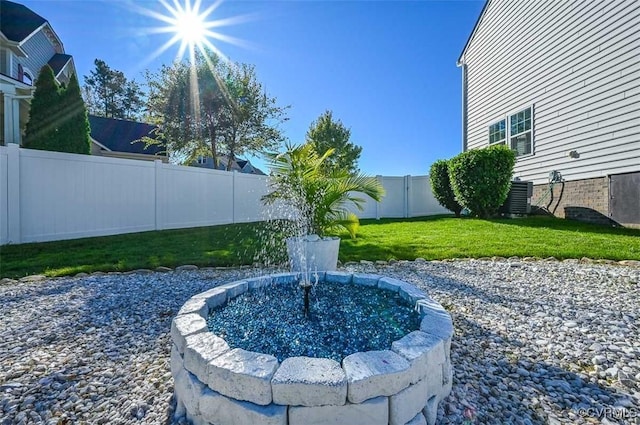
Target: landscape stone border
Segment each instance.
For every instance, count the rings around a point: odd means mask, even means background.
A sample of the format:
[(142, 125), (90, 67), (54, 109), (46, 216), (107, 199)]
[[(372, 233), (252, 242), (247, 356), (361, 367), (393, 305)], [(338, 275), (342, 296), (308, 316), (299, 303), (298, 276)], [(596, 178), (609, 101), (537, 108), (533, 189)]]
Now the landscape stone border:
[(247, 291), (266, 286), (297, 282), (301, 276), (297, 273), (282, 273), (246, 279), (219, 286), (194, 296), (184, 304), (172, 323), (171, 371), (175, 381), (174, 390), (177, 403), (176, 417), (184, 416), (196, 425), (254, 423), (270, 425), (301, 425), (346, 423), (354, 425), (402, 425), (435, 424), (438, 403), (451, 393), (452, 375), (450, 355), (451, 340), (454, 331), (451, 317), (441, 305), (409, 283), (375, 274), (336, 272), (320, 272), (319, 282), (375, 287), (394, 292), (415, 307), (421, 317), (420, 328), (395, 341), (385, 350), (354, 353), (344, 358), (342, 364), (326, 358), (292, 357), (286, 359), (280, 364), (274, 356), (230, 347), (226, 341), (208, 330), (206, 320), (211, 310), (222, 306), (229, 300)]

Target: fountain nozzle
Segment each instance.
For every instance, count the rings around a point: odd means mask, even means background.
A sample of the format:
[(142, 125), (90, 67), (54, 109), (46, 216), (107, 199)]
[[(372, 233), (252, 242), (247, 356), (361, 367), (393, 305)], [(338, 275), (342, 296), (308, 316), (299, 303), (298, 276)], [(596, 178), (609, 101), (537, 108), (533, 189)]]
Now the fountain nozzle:
[(304, 314), (305, 318), (308, 318), (309, 314), (309, 295), (312, 285), (308, 280), (302, 280), (300, 284), (304, 291)]

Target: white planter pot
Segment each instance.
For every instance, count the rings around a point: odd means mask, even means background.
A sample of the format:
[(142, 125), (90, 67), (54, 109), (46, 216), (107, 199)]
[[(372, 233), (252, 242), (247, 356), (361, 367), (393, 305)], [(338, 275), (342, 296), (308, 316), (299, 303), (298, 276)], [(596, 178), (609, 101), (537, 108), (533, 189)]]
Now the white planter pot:
[(312, 273), (318, 271), (334, 271), (337, 267), (338, 255), (340, 243), (340, 238), (334, 237), (321, 238), (316, 235), (307, 235), (309, 236), (288, 238), (286, 241), (288, 255), (292, 272), (299, 272)]

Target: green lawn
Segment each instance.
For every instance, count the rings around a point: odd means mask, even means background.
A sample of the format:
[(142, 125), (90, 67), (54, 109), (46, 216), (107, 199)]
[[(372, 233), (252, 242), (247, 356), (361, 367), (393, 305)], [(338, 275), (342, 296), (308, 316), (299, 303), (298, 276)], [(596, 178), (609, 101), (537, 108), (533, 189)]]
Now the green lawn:
[(154, 268), (160, 266), (173, 267), (186, 264), (194, 264), (200, 266), (222, 266), (251, 264), (257, 251), (258, 241), (262, 232), (259, 224), (235, 224), (231, 225), (148, 232), (62, 241), (2, 246), (0, 250), (0, 277), (18, 277), (31, 274), (42, 273), (51, 276), (71, 275), (82, 272), (103, 271), (124, 271), (142, 268)]
[[(565, 258), (624, 259), (640, 260), (640, 229), (616, 229), (551, 218), (503, 219), (487, 220), (445, 217), (395, 220), (362, 220), (358, 239), (352, 240), (342, 234), (340, 261), (407, 259), (439, 259), (457, 257), (524, 256)], [(193, 264), (201, 266), (222, 266), (252, 264), (257, 256), (272, 253), (282, 252), (282, 244), (264, 242), (270, 232), (259, 224), (235, 224), (231, 225), (141, 233), (34, 244), (11, 245), (0, 247), (0, 277), (18, 277), (38, 273), (57, 276), (96, 271), (121, 271), (162, 266), (173, 267), (184, 264)]]
[(362, 222), (357, 240), (342, 240), (340, 259), (352, 261), (378, 259), (414, 259), (420, 257), (428, 260), (461, 257), (531, 256), (543, 258), (553, 256), (559, 259), (588, 257), (595, 259), (610, 259), (614, 260), (631, 259), (640, 260), (640, 229), (612, 228), (547, 217), (532, 217), (524, 219), (497, 219), (487, 220), (467, 218), (457, 219), (450, 217), (433, 217), (427, 218), (396, 220), (367, 220)]

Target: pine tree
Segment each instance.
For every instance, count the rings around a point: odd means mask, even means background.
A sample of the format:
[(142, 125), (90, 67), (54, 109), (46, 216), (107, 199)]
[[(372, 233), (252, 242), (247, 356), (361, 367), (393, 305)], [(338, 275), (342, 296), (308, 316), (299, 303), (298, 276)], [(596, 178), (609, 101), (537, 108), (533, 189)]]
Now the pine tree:
[(80, 87), (76, 76), (72, 75), (68, 86), (61, 96), (61, 102), (60, 106), (63, 116), (58, 130), (56, 146), (52, 150), (63, 152), (86, 154), (90, 154), (90, 127), (87, 116), (87, 111), (81, 93)]
[(90, 129), (85, 106), (76, 75), (72, 76), (67, 87), (61, 88), (56, 81), (53, 70), (46, 64), (41, 70), (36, 83), (36, 89), (31, 103), (29, 120), (27, 124), (23, 147), (31, 149), (86, 154), (90, 154)]
[(107, 65), (105, 61), (98, 59), (94, 60), (95, 69), (90, 71), (89, 75), (84, 77), (85, 91), (85, 95), (91, 114), (105, 117), (116, 118), (135, 118), (139, 109), (143, 104), (142, 98), (143, 94), (139, 86), (134, 80), (128, 81), (123, 72), (113, 69)]
[(48, 65), (44, 65), (40, 72), (35, 85), (36, 87), (30, 107), (30, 117), (26, 127), (25, 136), (22, 146), (29, 149), (52, 150), (58, 139), (58, 130), (62, 114), (59, 107), (61, 97), (58, 82), (57, 84), (52, 68)]
[(130, 80), (126, 82), (121, 102), (122, 104), (122, 118), (130, 120), (136, 120), (141, 115), (140, 110), (144, 104), (143, 99), (144, 94), (139, 85), (135, 80)]

